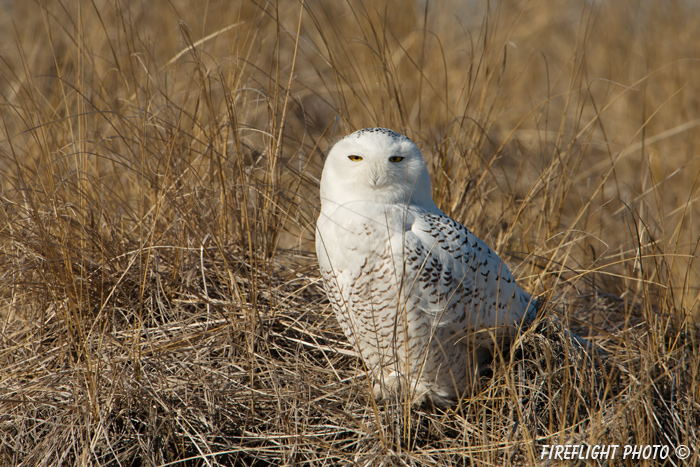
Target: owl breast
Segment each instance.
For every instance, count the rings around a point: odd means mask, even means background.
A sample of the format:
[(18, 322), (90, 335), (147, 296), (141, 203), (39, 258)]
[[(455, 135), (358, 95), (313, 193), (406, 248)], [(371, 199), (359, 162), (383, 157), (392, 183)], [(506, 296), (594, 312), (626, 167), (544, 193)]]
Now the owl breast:
[[(415, 224), (415, 213), (399, 210), (373, 217), (386, 219), (384, 224), (368, 220), (367, 209), (352, 213), (341, 209), (331, 216), (319, 219), (317, 230), (317, 248), (325, 290), (344, 333), (360, 354), (373, 380), (376, 395), (401, 392), (416, 400), (429, 396), (435, 399), (453, 399), (467, 387), (472, 379), (470, 348), (478, 347), (474, 340), (479, 335), (465, 332), (470, 323), (467, 315), (462, 311), (460, 320), (455, 318), (454, 308), (467, 306), (473, 298), (469, 286), (442, 264), (438, 254), (439, 250), (423, 244), (411, 231)], [(342, 246), (329, 248), (329, 242), (342, 237)]]

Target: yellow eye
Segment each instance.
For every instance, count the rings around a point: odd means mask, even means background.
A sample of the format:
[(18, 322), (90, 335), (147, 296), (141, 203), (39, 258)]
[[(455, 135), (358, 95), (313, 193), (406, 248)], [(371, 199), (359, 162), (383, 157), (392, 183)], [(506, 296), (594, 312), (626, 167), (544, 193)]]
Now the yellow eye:
[(401, 156), (391, 156), (390, 158), (389, 156), (389, 161), (392, 162), (399, 162), (403, 160), (405, 158)]
[(349, 155), (348, 158), (352, 161), (361, 161), (363, 159), (362, 156), (356, 155)]

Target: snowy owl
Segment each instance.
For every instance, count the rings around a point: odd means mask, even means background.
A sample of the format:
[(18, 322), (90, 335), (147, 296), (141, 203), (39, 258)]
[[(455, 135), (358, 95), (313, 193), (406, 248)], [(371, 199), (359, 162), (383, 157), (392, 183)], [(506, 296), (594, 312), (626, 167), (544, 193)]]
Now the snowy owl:
[(316, 250), (325, 290), (345, 335), (359, 352), (372, 378), (374, 395), (378, 398), (397, 393), (416, 403), (429, 398), (441, 405), (472, 391), (495, 345), (500, 345), (536, 316), (537, 304), (533, 298), (519, 287), (507, 266), (492, 249), (461, 224), (444, 214), (433, 201), (428, 171), (420, 151), (409, 138), (385, 128), (370, 128), (357, 131), (337, 142), (327, 156), (320, 184), (321, 210), (316, 229)]

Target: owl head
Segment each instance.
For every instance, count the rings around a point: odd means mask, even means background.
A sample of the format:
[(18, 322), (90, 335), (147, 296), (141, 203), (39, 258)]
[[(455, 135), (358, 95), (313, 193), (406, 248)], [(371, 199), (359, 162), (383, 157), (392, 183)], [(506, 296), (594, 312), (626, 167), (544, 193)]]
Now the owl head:
[(432, 210), (435, 206), (432, 199), (430, 179), (422, 154), (413, 142), (405, 136), (385, 128), (367, 128), (352, 133), (336, 143), (328, 154), (323, 170), (320, 187), (321, 202), (329, 201), (334, 204), (343, 204), (359, 201), (391, 204), (418, 205)]

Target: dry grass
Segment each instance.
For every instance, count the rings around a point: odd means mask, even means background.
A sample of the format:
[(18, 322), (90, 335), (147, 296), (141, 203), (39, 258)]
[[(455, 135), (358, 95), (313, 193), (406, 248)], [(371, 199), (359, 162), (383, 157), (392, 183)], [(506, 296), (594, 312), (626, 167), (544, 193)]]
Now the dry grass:
[[(693, 1), (535, 2), (524, 1), (431, 3), (307, 2), (67, 1), (1, 2), (0, 107), (0, 465), (137, 466), (176, 465), (479, 465), (538, 464), (542, 444), (685, 444), (693, 448), (688, 466), (698, 462), (700, 435), (700, 275), (699, 246), (700, 49)], [(324, 154), (333, 138), (362, 126), (393, 127), (414, 139), (427, 156), (437, 203), (508, 257), (523, 287), (547, 299), (550, 312), (609, 352), (596, 363), (569, 342), (557, 321), (546, 318), (501, 356), (479, 394), (450, 410), (373, 402), (362, 366), (341, 334), (320, 287), (313, 251), (318, 181)]]

